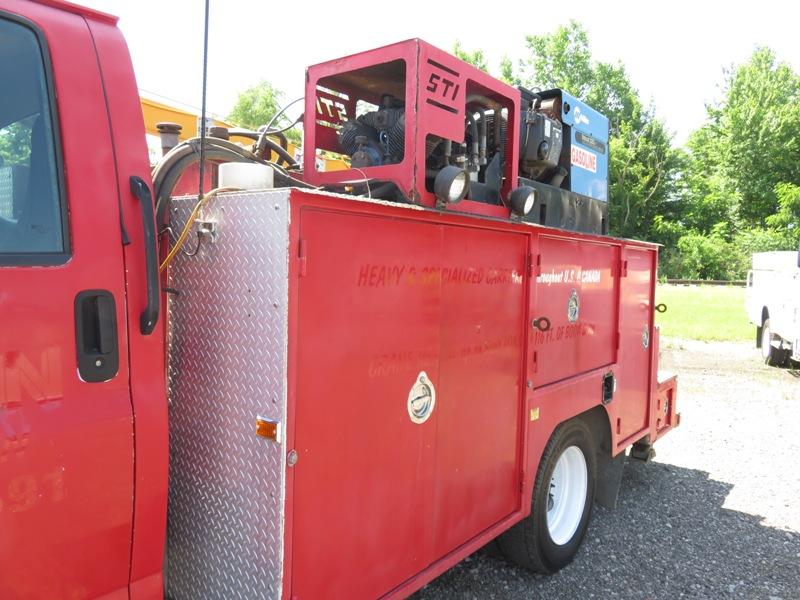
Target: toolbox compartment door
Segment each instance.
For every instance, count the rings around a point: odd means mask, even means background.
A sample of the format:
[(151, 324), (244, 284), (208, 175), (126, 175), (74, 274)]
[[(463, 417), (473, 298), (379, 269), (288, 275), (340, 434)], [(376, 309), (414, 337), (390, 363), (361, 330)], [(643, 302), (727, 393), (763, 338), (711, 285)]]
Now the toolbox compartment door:
[(525, 261), (528, 251), (528, 236), (474, 228), (443, 227), (443, 275), (442, 290), (440, 375), (438, 388), (436, 462), (434, 509), (434, 550), (437, 557), (444, 555), (513, 512), (519, 505), (519, 430), (524, 362), (523, 357), (526, 300)]
[(301, 216), (301, 242), (307, 249), (307, 274), (299, 278), (299, 296), (294, 438), (298, 459), (293, 471), (292, 596), (302, 599), (378, 597), (430, 564), (430, 488), (434, 466), (432, 455), (436, 432), (436, 408), (427, 422), (415, 423), (409, 417), (408, 396), (421, 371), (438, 387), (440, 288), (433, 274), (441, 248), (441, 233), (437, 225), (305, 209)]
[(623, 253), (626, 264), (626, 276), (622, 278), (620, 305), (620, 335), (619, 368), (617, 388), (616, 427), (617, 440), (623, 440), (644, 430), (648, 424), (648, 410), (650, 394), (650, 366), (653, 329), (652, 319), (656, 252), (650, 249), (627, 247)]
[(532, 280), (535, 298), (533, 320), (540, 320), (540, 329), (534, 328), (532, 339), (536, 355), (534, 385), (539, 387), (613, 363), (616, 347), (617, 317), (616, 313), (618, 284), (617, 267), (619, 260), (619, 247), (611, 244), (588, 242), (583, 240), (540, 235), (538, 245), (539, 274)]
[[(293, 470), (292, 598), (376, 598), (386, 593), (519, 508), (520, 380), (523, 372), (524, 314), (527, 298), (524, 270), (529, 237), (480, 229), (306, 209), (301, 211), (300, 236), (307, 258), (306, 274), (299, 278), (299, 294), (294, 439), (298, 460)], [(409, 406), (413, 386), (423, 372), (435, 391), (435, 407), (424, 420), (414, 422)]]

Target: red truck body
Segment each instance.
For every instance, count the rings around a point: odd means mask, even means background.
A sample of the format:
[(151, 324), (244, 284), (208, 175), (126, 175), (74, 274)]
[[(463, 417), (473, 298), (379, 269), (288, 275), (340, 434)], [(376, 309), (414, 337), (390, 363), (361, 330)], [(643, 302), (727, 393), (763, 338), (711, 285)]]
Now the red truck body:
[[(579, 416), (594, 424), (609, 460), (640, 439), (652, 442), (676, 424), (674, 380), (657, 380), (658, 334), (653, 321), (657, 247), (652, 244), (574, 233), (501, 219), (299, 190), (219, 196), (205, 215), (218, 224), (219, 242), (207, 246), (196, 261), (180, 256), (171, 269), (170, 436), (168, 441), (166, 318), (147, 336), (138, 327), (147, 302), (145, 221), (139, 200), (128, 185), (132, 176), (149, 179), (142, 113), (127, 47), (112, 17), (65, 3), (0, 0), (0, 25), (36, 36), (45, 86), (38, 119), (50, 118), (57, 193), (66, 236), (60, 251), (0, 253), (0, 598), (162, 598), (166, 583), (174, 598), (202, 595), (309, 599), (406, 596), (530, 514), (535, 475), (546, 444), (559, 424)], [(93, 381), (84, 370), (82, 341), (98, 318), (114, 321), (114, 338), (99, 340), (98, 370), (113, 356), (119, 366), (110, 378)], [(424, 375), (435, 388), (435, 405), (421, 422), (410, 419), (412, 384)], [(271, 441), (255, 435), (254, 420), (265, 414), (282, 432)], [(258, 223), (274, 223), (280, 244), (263, 253)], [(282, 324), (271, 346), (256, 334), (266, 324)], [(259, 275), (283, 273), (272, 296)], [(0, 75), (8, 52), (0, 27)], [(31, 142), (31, 170), (39, 152)], [(0, 91), (0, 120), (6, 108)]]
[[(656, 248), (652, 245), (570, 233), (531, 226), (292, 190), (288, 192), (250, 192), (220, 197), (204, 216), (217, 224), (218, 240), (203, 258), (178, 258), (171, 278), (171, 391), (172, 471), (168, 563), (178, 574), (168, 587), (190, 597), (218, 581), (218, 572), (243, 572), (255, 541), (217, 534), (203, 516), (216, 513), (224, 496), (261, 509), (246, 511), (249, 529), (284, 536), (283, 589), (296, 598), (405, 596), (529, 513), (533, 481), (544, 446), (557, 425), (588, 410), (600, 411), (614, 454), (646, 435), (656, 438), (665, 427), (653, 370), (658, 342), (643, 344), (643, 332), (650, 331)], [(296, 465), (264, 470), (264, 464), (282, 460), (253, 435), (248, 417), (259, 408), (267, 418), (286, 425), (284, 446), (297, 452)], [(408, 420), (405, 398), (420, 369), (436, 387), (436, 408), (422, 425)], [(612, 402), (602, 406), (603, 379), (611, 374), (620, 383)], [(575, 293), (581, 300), (581, 317), (571, 324), (567, 306)], [(552, 320), (550, 332), (537, 332), (529, 323), (542, 315)], [(236, 465), (249, 464), (241, 456), (256, 457), (243, 482)], [(274, 529), (274, 510), (283, 515), (286, 527)], [(184, 541), (193, 537), (209, 540), (205, 549)], [(216, 414), (220, 399), (237, 409)], [(192, 199), (177, 201), (184, 218)], [(285, 491), (278, 475), (286, 470)], [(253, 490), (252, 478), (265, 484)], [(202, 473), (203, 486), (192, 482)]]

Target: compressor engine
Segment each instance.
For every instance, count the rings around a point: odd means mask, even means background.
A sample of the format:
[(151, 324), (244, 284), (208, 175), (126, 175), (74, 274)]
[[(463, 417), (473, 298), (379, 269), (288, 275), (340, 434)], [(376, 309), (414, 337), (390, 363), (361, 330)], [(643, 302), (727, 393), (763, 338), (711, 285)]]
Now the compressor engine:
[[(339, 192), (367, 194), (378, 198), (529, 221), (578, 231), (607, 233), (608, 119), (562, 90), (533, 91), (510, 86), (420, 40), (414, 39), (311, 67), (307, 72), (304, 157), (304, 177), (309, 183)], [(345, 157), (351, 168), (342, 171), (322, 172), (315, 158), (319, 152), (333, 152)]]
[[(507, 141), (507, 117), (503, 115), (499, 105), (485, 98), (468, 99), (468, 109), (464, 117), (463, 142), (457, 142), (434, 135), (427, 135), (425, 147), (425, 168), (426, 188), (433, 189), (436, 175), (446, 166), (457, 166), (465, 172), (469, 180), (470, 196), (473, 200), (501, 205), (500, 188), (502, 183), (501, 166)], [(360, 169), (403, 162), (404, 155), (405, 133), (405, 107), (403, 102), (390, 94), (382, 94), (379, 108), (362, 114), (343, 123), (338, 134), (338, 144), (342, 152), (350, 158), (351, 167)]]
[(353, 167), (362, 168), (402, 162), (403, 156), (405, 131), (404, 102), (389, 94), (382, 94), (380, 109), (362, 114), (355, 119), (346, 121), (339, 132), (338, 141), (343, 152), (349, 156)]

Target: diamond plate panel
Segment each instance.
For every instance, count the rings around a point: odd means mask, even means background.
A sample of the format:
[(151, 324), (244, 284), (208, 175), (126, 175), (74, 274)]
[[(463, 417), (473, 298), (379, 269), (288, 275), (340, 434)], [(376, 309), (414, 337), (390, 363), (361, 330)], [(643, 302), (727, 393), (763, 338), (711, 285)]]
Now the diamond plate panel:
[[(286, 448), (254, 434), (257, 414), (286, 424), (289, 190), (266, 192), (245, 192), (223, 195), (211, 200), (202, 218), (216, 222), (216, 241), (204, 240), (196, 256), (177, 255), (171, 267), (171, 285), (179, 294), (170, 294), (169, 373), (170, 471), (166, 579), (167, 595), (176, 600), (203, 598), (214, 599), (244, 599), (277, 598), (281, 596)], [(195, 198), (181, 198), (173, 201), (173, 223), (183, 224), (193, 208)], [(196, 237), (192, 235), (185, 246), (192, 250)]]

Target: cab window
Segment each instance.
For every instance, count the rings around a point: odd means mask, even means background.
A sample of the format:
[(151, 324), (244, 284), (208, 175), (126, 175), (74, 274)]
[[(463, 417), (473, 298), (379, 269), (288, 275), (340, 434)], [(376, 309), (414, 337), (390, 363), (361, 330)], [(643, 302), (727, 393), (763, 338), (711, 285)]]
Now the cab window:
[(59, 182), (53, 117), (44, 55), (36, 33), (24, 24), (0, 17), (0, 81), (4, 82), (0, 89), (0, 265), (31, 264), (54, 264), (66, 260), (67, 243), (65, 213)]

